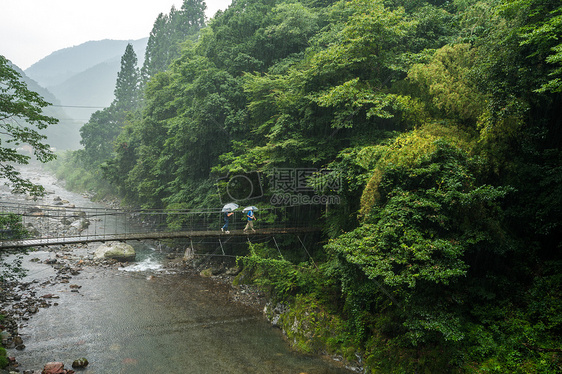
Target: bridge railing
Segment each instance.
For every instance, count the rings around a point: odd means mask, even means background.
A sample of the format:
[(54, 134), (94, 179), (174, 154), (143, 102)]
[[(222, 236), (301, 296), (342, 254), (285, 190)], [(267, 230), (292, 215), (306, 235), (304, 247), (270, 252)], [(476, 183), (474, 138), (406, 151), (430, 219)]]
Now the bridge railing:
[[(117, 235), (137, 234), (150, 233), (212, 231), (219, 233), (224, 223), (224, 213), (220, 209), (196, 210), (130, 210), (107, 208), (76, 207), (71, 205), (63, 205), (59, 206), (0, 202), (0, 214), (14, 213), (21, 216), (23, 226), (27, 230), (29, 239), (65, 238), (82, 238), (86, 239), (110, 237)], [(257, 219), (254, 223), (255, 229), (278, 229), (308, 227), (316, 224), (318, 219), (318, 209), (314, 210), (302, 206), (265, 209), (255, 212)], [(247, 222), (245, 212), (238, 210), (229, 219), (229, 231), (243, 230)], [(8, 239), (9, 227), (0, 227), (4, 234), (0, 237), (0, 241)]]

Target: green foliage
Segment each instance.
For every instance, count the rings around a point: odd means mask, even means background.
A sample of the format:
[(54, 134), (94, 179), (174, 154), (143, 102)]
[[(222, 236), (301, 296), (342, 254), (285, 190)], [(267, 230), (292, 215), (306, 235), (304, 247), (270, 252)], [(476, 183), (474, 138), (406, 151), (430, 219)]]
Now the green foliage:
[(188, 39), (192, 39), (205, 24), (205, 11), (206, 7), (205, 2), (198, 0), (184, 0), (179, 11), (173, 6), (168, 15), (160, 13), (155, 21), (148, 40), (141, 72), (143, 87), (153, 77), (158, 73), (166, 71), (172, 62), (181, 55), (181, 50), (180, 45)]
[(347, 335), (345, 329), (345, 322), (339, 317), (328, 310), (312, 296), (297, 295), (289, 311), (281, 316), (278, 323), (285, 332), (289, 341), (291, 341), (294, 348), (302, 352), (317, 354), (321, 352), (331, 354), (338, 354), (343, 355), (346, 360), (353, 361), (355, 350), (350, 346), (345, 344)]
[(294, 3), (282, 3), (275, 6), (270, 13), (266, 28), (264, 26), (262, 37), (266, 41), (262, 47), (265, 47), (261, 53), (266, 66), (277, 60), (285, 58), (292, 54), (300, 52), (308, 46), (308, 41), (318, 30), (318, 14), (313, 10), (306, 7), (301, 3), (296, 2)]
[(256, 159), (266, 159), (262, 167), (277, 165), (285, 167), (312, 166), (329, 162), (335, 158), (338, 150), (349, 145), (349, 138), (355, 136), (365, 142), (377, 136), (377, 126), (373, 124), (378, 118), (389, 119), (408, 100), (389, 92), (390, 83), (399, 77), (395, 68), (396, 54), (400, 53), (409, 34), (415, 28), (415, 22), (405, 18), (402, 10), (387, 11), (381, 2), (354, 1), (347, 3), (340, 3), (327, 10), (323, 17), (337, 19), (339, 23), (331, 24), (312, 38), (313, 43), (306, 51), (302, 60), (290, 65), (279, 73), (246, 75), (244, 88), (250, 99), (248, 109), (253, 132), (261, 137), (253, 149), (263, 155)]
[(84, 152), (80, 152), (84, 162), (87, 165), (91, 164), (93, 169), (98, 166), (102, 161), (108, 159), (112, 156), (114, 147), (113, 142), (115, 138), (119, 133), (119, 124), (114, 118), (111, 108), (107, 108), (94, 112), (91, 116), (88, 122), (81, 127), (80, 131), (81, 139), (80, 143), (84, 146)]
[(28, 146), (37, 160), (44, 163), (53, 160), (55, 157), (48, 144), (42, 142), (47, 138), (38, 131), (58, 123), (57, 119), (43, 114), (43, 109), (49, 105), (38, 93), (29, 90), (19, 74), (12, 68), (10, 62), (0, 54), (0, 177), (7, 179), (14, 192), (18, 193), (29, 192), (36, 195), (41, 195), (44, 191), (42, 186), (36, 185), (21, 177), (21, 173), (15, 169), (14, 164), (28, 164), (32, 157), (18, 151), (18, 147)]
[(382, 144), (371, 148), (368, 154), (371, 158), (370, 176), (361, 198), (361, 208), (360, 212), (362, 216), (367, 215), (376, 204), (380, 197), (379, 188), (384, 172), (387, 167), (397, 166), (407, 168), (411, 168), (429, 154), (433, 153), (436, 149), (440, 139), (446, 139), (455, 146), (466, 151), (470, 150), (472, 146), (471, 138), (463, 131), (454, 127), (448, 127), (434, 124), (422, 126), (408, 133), (405, 133), (389, 141), (388, 144)]
[(414, 84), (419, 86), (421, 91), (420, 96), (436, 110), (441, 111), (436, 117), (449, 118), (460, 122), (474, 125), (476, 121), (483, 111), (485, 98), (476, 88), (470, 80), (469, 72), (476, 60), (476, 51), (468, 44), (458, 44), (454, 45), (447, 45), (437, 50), (429, 62), (425, 64), (416, 64), (410, 68), (408, 77)]
[(131, 44), (128, 44), (124, 54), (121, 59), (121, 68), (118, 74), (115, 89), (115, 98), (110, 107), (94, 112), (89, 120), (80, 130), (81, 139), (80, 143), (84, 146), (84, 151), (79, 153), (85, 166), (88, 170), (96, 172), (100, 164), (105, 161), (111, 159), (114, 155), (115, 141), (125, 124), (128, 115), (134, 112), (138, 106), (139, 88), (139, 73), (137, 67), (137, 58)]
[(128, 44), (124, 53), (121, 59), (121, 65), (120, 70), (118, 73), (114, 92), (115, 96), (114, 104), (123, 112), (128, 112), (134, 110), (134, 108), (138, 106), (139, 82), (139, 72), (137, 66), (137, 57), (131, 44)]
[[(553, 262), (546, 265), (541, 271), (543, 272), (525, 292), (511, 291), (521, 297), (501, 298), (501, 301), (492, 305), (482, 304), (472, 308), (473, 316), (481, 323), (477, 324), (471, 323), (467, 324), (467, 341), (464, 345), (466, 350), (463, 359), (465, 363), (464, 368), (469, 372), (476, 372), (476, 362), (481, 363), (480, 368), (494, 373), (513, 372), (534, 372), (555, 373), (559, 371), (560, 365), (559, 349), (560, 345), (560, 305), (559, 301), (560, 293), (560, 262)], [(505, 290), (497, 290), (501, 293)]]
[(0, 347), (0, 368), (2, 368), (2, 369), (8, 366), (9, 365), (9, 361), (7, 357), (7, 353), (5, 349), (2, 347)]
[(268, 291), (273, 300), (283, 300), (292, 299), (296, 294), (305, 293), (311, 293), (315, 287), (314, 275), (315, 271), (313, 267), (307, 264), (294, 265), (280, 257), (278, 252), (264, 244), (250, 244), (250, 256), (238, 257), (237, 262), (244, 268), (243, 273), (239, 276), (240, 282), (242, 279), (246, 282), (256, 284)]
[(24, 238), (28, 234), (27, 230), (23, 227), (22, 220), (21, 216), (12, 213), (8, 213), (0, 212), (0, 229), (3, 231), (0, 231), (0, 240), (13, 239), (19, 239)]
[(69, 151), (57, 154), (57, 159), (47, 165), (47, 169), (52, 170), (56, 177), (65, 181), (65, 187), (71, 191), (84, 192), (95, 192), (94, 199), (102, 199), (106, 197), (114, 195), (114, 189), (102, 175), (101, 170), (90, 170), (92, 169), (83, 163), (84, 157), (82, 151)]
[[(470, 256), (480, 252), (494, 250), (498, 255), (502, 253), (499, 239), (504, 235), (500, 228), (497, 201), (505, 195), (507, 189), (475, 184), (474, 166), (466, 154), (442, 140), (437, 140), (420, 153), (413, 153), (415, 159), (403, 159), (398, 162), (389, 163), (380, 169), (376, 169), (377, 185), (365, 193), (376, 194), (375, 198), (363, 199), (375, 204), (368, 212), (359, 228), (332, 241), (328, 246), (331, 251), (344, 257), (346, 261), (359, 266), (368, 278), (377, 282), (395, 297), (405, 310), (404, 325), (407, 329), (406, 335), (415, 345), (426, 340), (430, 332), (438, 332), (446, 340), (458, 341), (464, 337), (460, 327), (459, 317), (450, 312), (455, 308), (455, 287), (468, 273)], [(416, 143), (401, 142), (402, 149), (415, 147)], [(428, 299), (433, 299), (432, 304), (427, 304)]]
[[(0, 283), (9, 280), (19, 279), (25, 276), (26, 270), (22, 268), (22, 255), (27, 251), (23, 250), (4, 250), (0, 252)], [(28, 232), (23, 225), (21, 216), (13, 213), (8, 213), (0, 212), (0, 240), (15, 240), (25, 238), (28, 234)]]
[(547, 68), (548, 72), (547, 79), (536, 92), (562, 92), (562, 43), (559, 41), (562, 36), (562, 5), (551, 2), (532, 0), (506, 1), (501, 10), (508, 18), (517, 19), (520, 23), (519, 31), (521, 38), (520, 46), (532, 46), (532, 51), (529, 56), (537, 57), (547, 63), (555, 65)]
[[(387, 82), (392, 81), (395, 74), (393, 65), (402, 43), (417, 22), (405, 20), (404, 13), (400, 9), (392, 11), (385, 9), (382, 2), (351, 1), (348, 5), (353, 13), (337, 37), (340, 42), (332, 45), (314, 55), (310, 61), (310, 66), (303, 76), (320, 85), (315, 100), (320, 107), (333, 107), (337, 109), (332, 126), (337, 128), (352, 126), (351, 119), (356, 112), (364, 111), (367, 118), (374, 117), (387, 118), (392, 117), (388, 110), (394, 100), (393, 96), (384, 91)], [(332, 83), (328, 89), (322, 86), (324, 82), (318, 81), (319, 76)]]

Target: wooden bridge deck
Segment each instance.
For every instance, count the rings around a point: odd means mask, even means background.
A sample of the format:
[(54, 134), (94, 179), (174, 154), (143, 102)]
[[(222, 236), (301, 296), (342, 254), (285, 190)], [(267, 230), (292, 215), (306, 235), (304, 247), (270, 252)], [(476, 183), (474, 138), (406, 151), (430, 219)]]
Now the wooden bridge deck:
[(296, 227), (292, 228), (274, 228), (258, 229), (254, 232), (245, 232), (242, 230), (231, 230), (229, 234), (223, 233), (217, 230), (209, 231), (189, 231), (167, 232), (153, 232), (135, 233), (113, 234), (82, 236), (43, 238), (37, 238), (18, 240), (8, 240), (0, 241), (0, 249), (36, 247), (56, 245), (64, 245), (95, 242), (120, 241), (169, 239), (176, 238), (216, 237), (219, 238), (223, 237), (225, 238), (235, 236), (246, 236), (250, 237), (255, 235), (268, 236), (314, 232), (321, 229), (317, 227)]

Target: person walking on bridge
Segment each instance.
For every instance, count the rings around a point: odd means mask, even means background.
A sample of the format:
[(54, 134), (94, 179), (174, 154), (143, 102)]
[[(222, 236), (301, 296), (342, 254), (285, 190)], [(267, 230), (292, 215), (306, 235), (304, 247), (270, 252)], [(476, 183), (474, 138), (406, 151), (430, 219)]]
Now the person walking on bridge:
[(246, 232), (250, 229), (254, 232), (255, 232), (255, 229), (253, 227), (254, 220), (256, 220), (256, 218), (253, 212), (253, 210), (248, 210), (247, 213), (247, 224), (243, 231)]
[(228, 212), (224, 212), (224, 217), (225, 223), (223, 227), (222, 226), (221, 231), (226, 233), (227, 234), (231, 233), (228, 231), (229, 219), (234, 213), (235, 212), (229, 211)]

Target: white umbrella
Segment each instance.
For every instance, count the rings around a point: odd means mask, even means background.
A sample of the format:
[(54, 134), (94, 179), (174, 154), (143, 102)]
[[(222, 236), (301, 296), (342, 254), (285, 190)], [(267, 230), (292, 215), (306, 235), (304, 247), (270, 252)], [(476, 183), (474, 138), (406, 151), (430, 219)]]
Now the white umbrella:
[(250, 211), (258, 211), (258, 208), (255, 206), (249, 206), (245, 208), (242, 210), (245, 212), (252, 210)]
[(228, 212), (236, 209), (240, 206), (238, 204), (234, 203), (227, 203), (229, 204), (224, 205), (222, 209), (222, 212)]

